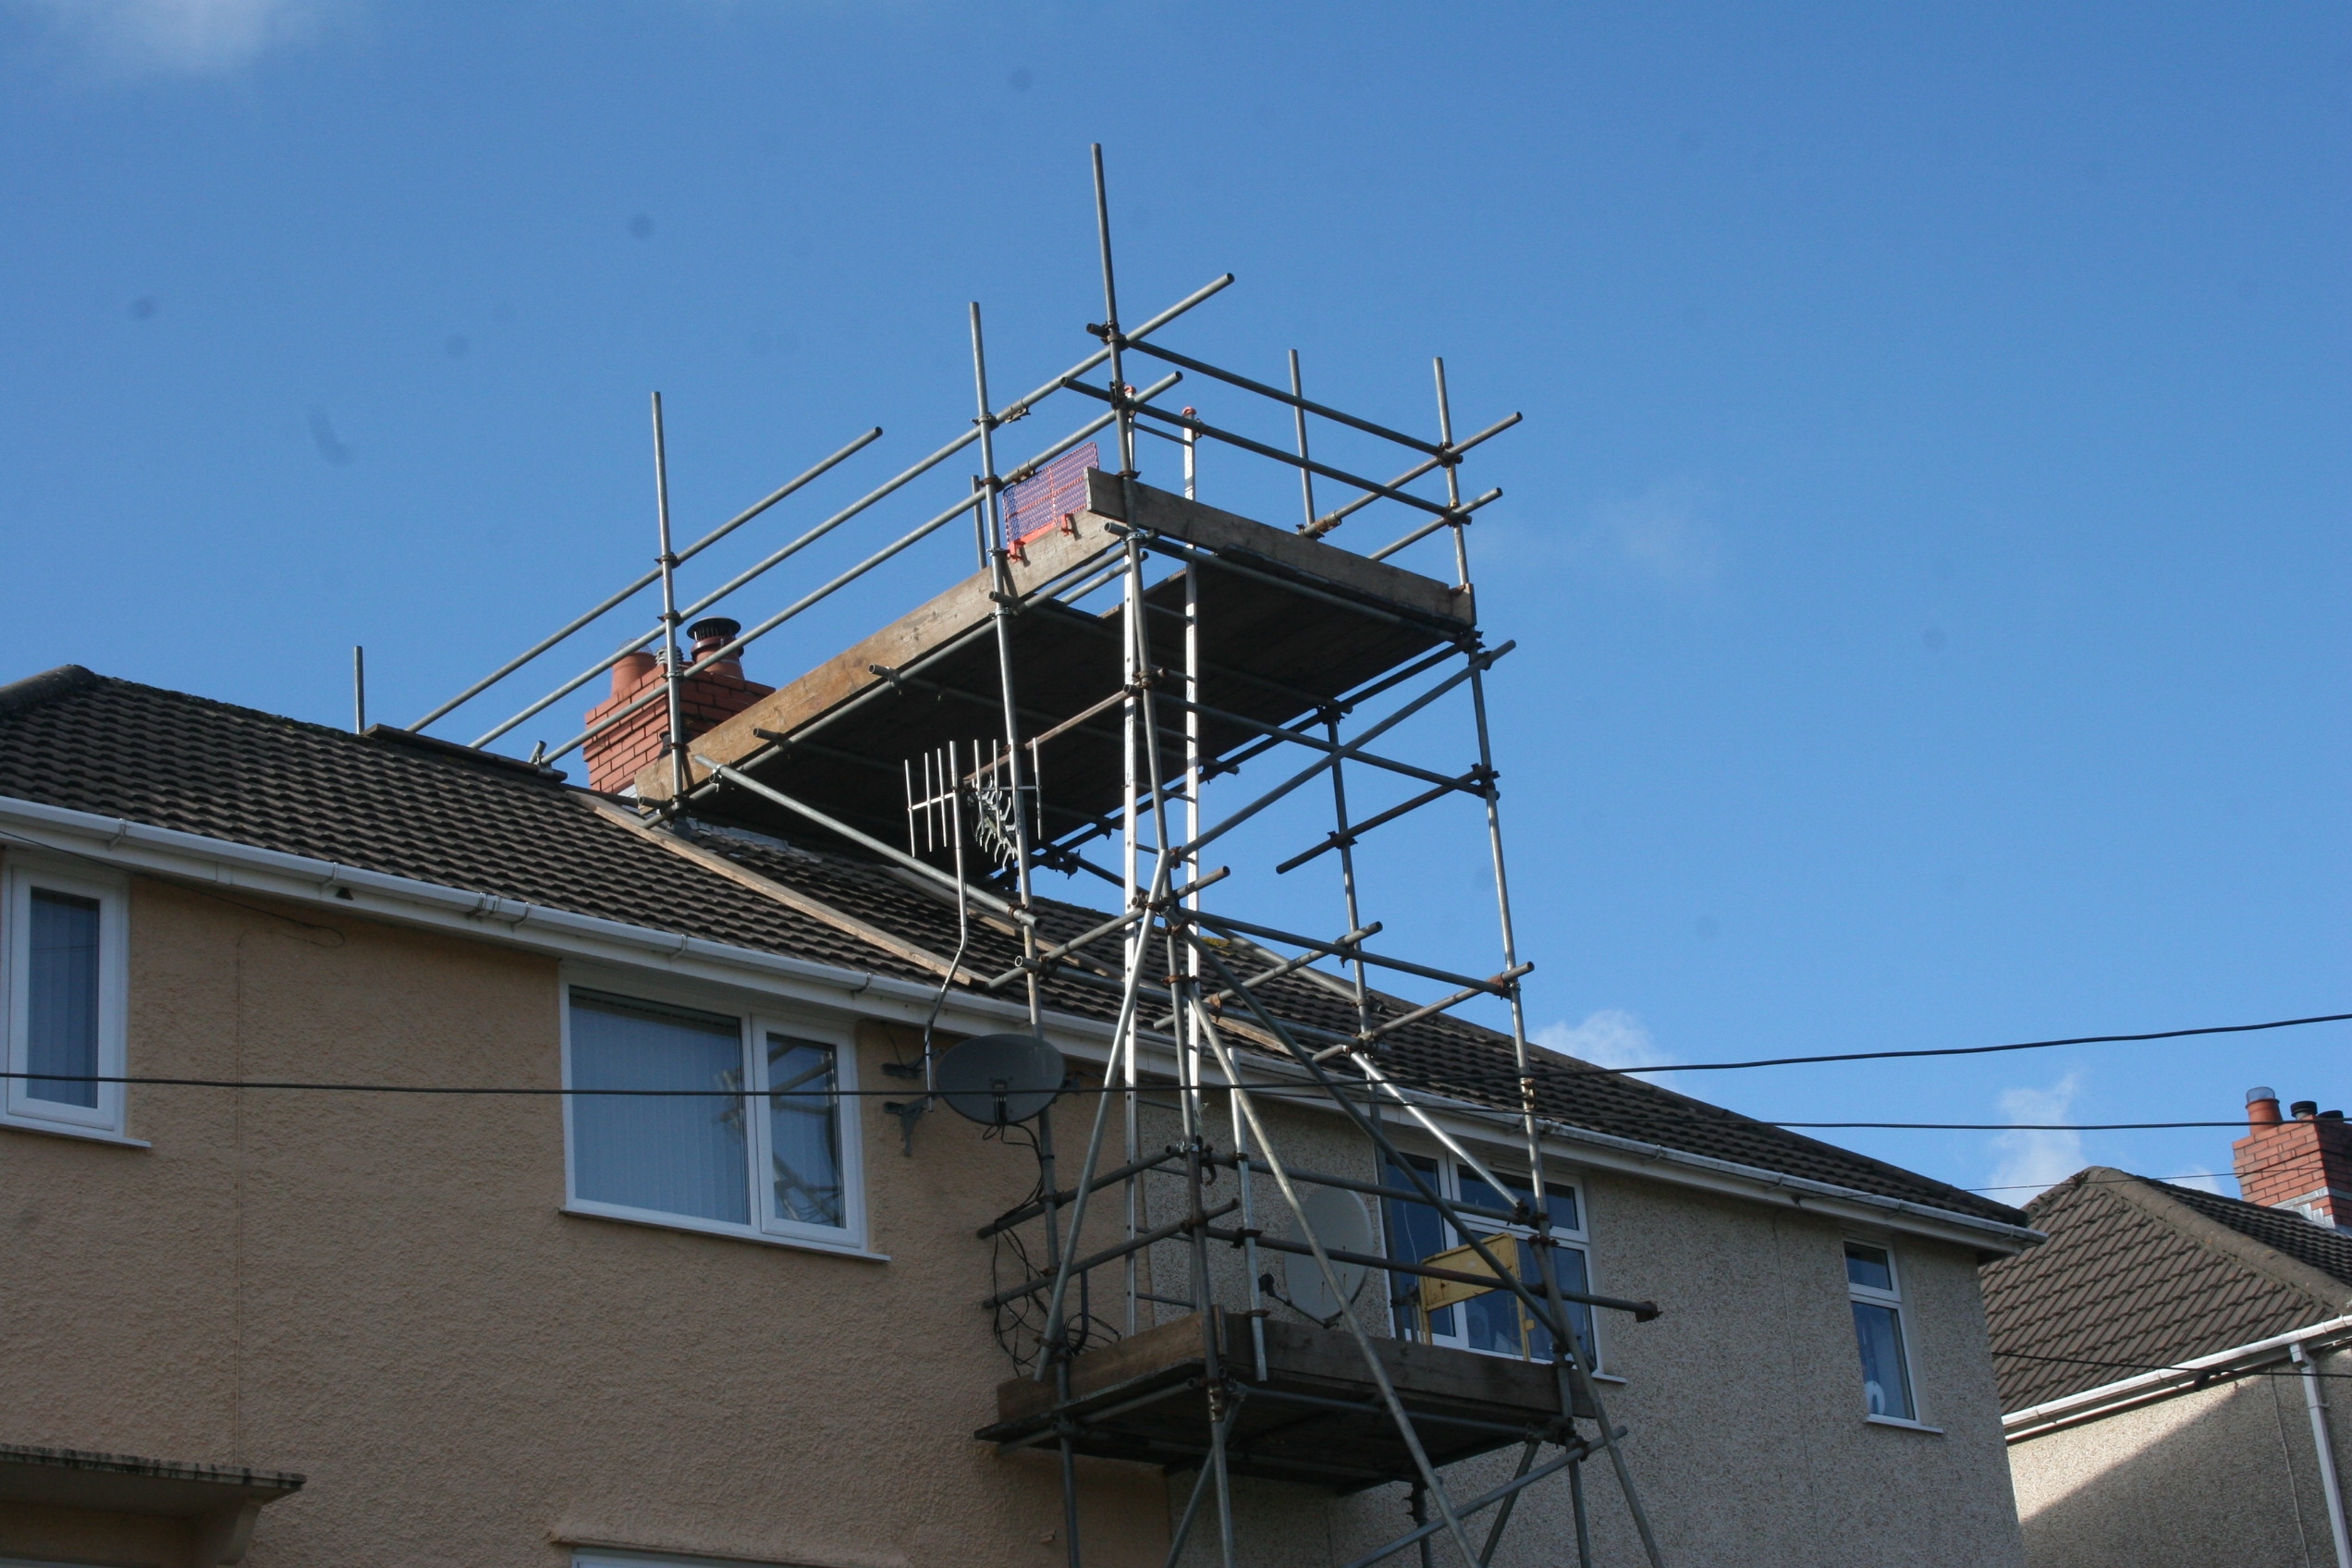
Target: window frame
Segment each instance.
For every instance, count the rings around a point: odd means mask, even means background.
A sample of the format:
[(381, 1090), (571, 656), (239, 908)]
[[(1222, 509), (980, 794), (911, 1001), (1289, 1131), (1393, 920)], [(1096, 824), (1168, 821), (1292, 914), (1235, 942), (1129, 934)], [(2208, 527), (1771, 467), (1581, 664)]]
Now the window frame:
[[(1582, 1293), (1599, 1293), (1594, 1281), (1589, 1206), (1584, 1182), (1576, 1175), (1555, 1172), (1548, 1159), (1545, 1170), (1547, 1196), (1564, 1192), (1573, 1195), (1576, 1226), (1548, 1226), (1549, 1234), (1582, 1258), (1586, 1274)], [(1399, 1154), (1436, 1163), (1436, 1189), (1449, 1201), (1461, 1203), (1462, 1163), (1448, 1152), (1427, 1154), (1401, 1148)], [(1504, 1359), (1529, 1361), (1532, 1357), (1472, 1345), (1466, 1328), (1459, 1327), (1442, 1335), (1432, 1329), (1427, 1344)], [(1407, 1201), (1427, 1210), (1428, 1206), (1415, 1198), (1383, 1196), (1379, 1205), (1383, 1254), (1399, 1261), (1420, 1262), (1420, 1258), (1404, 1258), (1393, 1250), (1389, 1205)], [(1591, 1363), (1586, 1371), (1599, 1376), (1606, 1352), (1598, 1312), (1587, 1309), (1586, 1319)], [(1532, 1228), (1482, 1219), (1469, 1219), (1481, 1240), (1495, 1237), (1524, 1238), (1534, 1234)], [(1439, 1252), (1467, 1244), (1468, 1238), (1439, 1211), (1428, 1209), (1446, 1239)], [(1393, 1293), (1399, 1287), (1392, 1285), (1389, 1325), (1394, 1336), (1424, 1343), (1399, 1329)], [(1495, 1170), (1508, 1182), (1514, 1173), (1506, 1170)], [(1390, 1275), (1389, 1279), (1411, 1280), (1418, 1277)]]
[[(126, 877), (35, 855), (11, 851), (0, 875), (0, 1010), (4, 1008), (6, 1071), (13, 1074), (30, 1072), (31, 934), (31, 895), (38, 889), (95, 901), (99, 909), (99, 938), (96, 1076), (118, 1080), (127, 1074), (129, 993), (129, 883)], [(98, 1082), (95, 1107), (83, 1107), (33, 1097), (28, 1078), (9, 1077), (0, 1090), (0, 1125), (126, 1143), (127, 1096), (121, 1082)]]
[[(746, 1128), (744, 1141), (748, 1224), (626, 1205), (581, 1196), (578, 1177), (579, 1133), (574, 1095), (563, 1096), (565, 1213), (875, 1259), (869, 1245), (854, 1025), (777, 1010), (772, 999), (728, 996), (608, 974), (567, 974), (560, 987), (561, 1083), (565, 1090), (574, 1089), (573, 998), (576, 991), (660, 1008), (685, 1008), (737, 1021)], [(769, 1085), (766, 1041), (771, 1033), (831, 1047), (834, 1053), (836, 1102), (844, 1224), (837, 1229), (780, 1217), (773, 1201), (771, 1120), (763, 1105)]]
[[(1907, 1415), (1890, 1415), (1869, 1410), (1867, 1376), (1860, 1378), (1864, 1413), (1867, 1422), (1936, 1432), (1941, 1429), (1926, 1425), (1922, 1409), (1909, 1312), (1903, 1292), (1903, 1265), (1892, 1237), (1850, 1231), (1842, 1235), (1839, 1258), (1845, 1280), (1850, 1323), (1855, 1304), (1882, 1307), (1893, 1313), (1905, 1395), (1911, 1413)], [(1845, 1250), (1848, 1245), (1864, 1246), (1885, 1255), (1891, 1289), (1881, 1290), (1853, 1280)], [(1859, 1329), (1856, 1331), (1857, 1374), (1868, 1370), (1862, 1366)]]

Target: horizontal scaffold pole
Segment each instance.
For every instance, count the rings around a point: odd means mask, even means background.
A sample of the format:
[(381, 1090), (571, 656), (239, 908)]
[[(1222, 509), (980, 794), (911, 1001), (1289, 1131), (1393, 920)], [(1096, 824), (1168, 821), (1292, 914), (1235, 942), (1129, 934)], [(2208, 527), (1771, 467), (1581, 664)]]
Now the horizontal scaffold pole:
[[(1323, 1253), (1334, 1261), (1400, 1274), (1459, 1283), (1485, 1284), (1499, 1290), (1505, 1288), (1504, 1281), (1493, 1276), (1327, 1247)], [(1639, 1321), (1649, 1321), (1662, 1315), (1662, 1310), (1653, 1302), (1562, 1291), (1562, 1300), (1630, 1313)], [(1260, 1234), (1254, 1238), (1259, 1247), (1297, 1256), (1313, 1256), (1313, 1249), (1303, 1244)], [(1239, 1245), (1247, 1238), (1243, 1231), (1211, 1226), (1206, 1232), (1209, 1239)]]
[[(981, 1304), (985, 1309), (993, 1310), (1010, 1303), (1053, 1288), (1063, 1276), (1074, 1277), (1197, 1228), (1197, 1221), (1188, 1216), (1063, 1266), (1058, 1273), (1039, 1277), (989, 1297)], [(1205, 1211), (1200, 1219), (1207, 1220), (1226, 1217), (1241, 1207), (1238, 1198)]]

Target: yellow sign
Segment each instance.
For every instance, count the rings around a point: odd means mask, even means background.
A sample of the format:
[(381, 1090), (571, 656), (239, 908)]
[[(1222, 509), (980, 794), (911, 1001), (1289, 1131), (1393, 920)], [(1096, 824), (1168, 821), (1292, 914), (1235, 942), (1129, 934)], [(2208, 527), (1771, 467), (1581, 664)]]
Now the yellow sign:
[[(1422, 1260), (1426, 1265), (1478, 1276), (1493, 1283), (1477, 1283), (1422, 1277), (1419, 1289), (1419, 1308), (1426, 1316), (1501, 1287), (1501, 1280), (1471, 1245), (1465, 1245), (1430, 1256)], [(1507, 1239), (1497, 1238), (1488, 1243), (1489, 1250), (1498, 1252), (1513, 1244)]]

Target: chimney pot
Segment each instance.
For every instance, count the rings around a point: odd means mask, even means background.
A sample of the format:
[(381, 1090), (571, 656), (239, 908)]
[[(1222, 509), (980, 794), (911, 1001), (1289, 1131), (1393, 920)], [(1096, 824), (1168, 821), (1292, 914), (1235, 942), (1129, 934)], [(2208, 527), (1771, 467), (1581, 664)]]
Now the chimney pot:
[(727, 617), (709, 617), (692, 623), (687, 630), (692, 644), (692, 661), (698, 662), (723, 646), (737, 636), (741, 629), (740, 622)]
[(2317, 1101), (2304, 1100), (2294, 1102), (2290, 1108), (2290, 1114), (2298, 1121), (2315, 1120), (2318, 1110)]
[(2249, 1125), (2255, 1128), (2280, 1124), (2281, 1121), (2279, 1103), (2274, 1090), (2267, 1086), (2257, 1086), (2247, 1091), (2247, 1104)]
[(2331, 1109), (2319, 1112), (2319, 1121), (2340, 1121), (2344, 1120), (2344, 1112), (2339, 1109)]
[(658, 662), (653, 654), (640, 650), (625, 655), (612, 668), (611, 695), (617, 699), (631, 696), (641, 689), (658, 668)]

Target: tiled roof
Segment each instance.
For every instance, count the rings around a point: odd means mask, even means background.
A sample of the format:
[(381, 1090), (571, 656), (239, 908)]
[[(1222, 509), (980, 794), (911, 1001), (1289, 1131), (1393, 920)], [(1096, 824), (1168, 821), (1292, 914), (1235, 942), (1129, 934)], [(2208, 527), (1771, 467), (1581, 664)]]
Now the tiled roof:
[[(935, 971), (672, 852), (608, 815), (612, 803), (524, 765), (433, 743), (344, 731), (67, 668), (0, 688), (0, 795), (110, 816), (811, 961), (928, 981)], [(1540, 1053), (1561, 1072), (1544, 1076), (1540, 1109), (1562, 1123), (2006, 1224), (2022, 1223), (2019, 1212), (1930, 1179), (1559, 1055)], [(882, 863), (813, 851), (758, 835), (703, 824), (692, 830), (700, 847), (944, 959), (958, 943), (953, 902)], [(1388, 1067), (1401, 1082), (1480, 1104), (1514, 1104), (1509, 1037), (1450, 1017), (1435, 1017), (1390, 1035)], [(1269, 1007), (1292, 1023), (1354, 1032), (1353, 1000), (1296, 976), (1266, 988)], [(1068, 1013), (1109, 1020), (1119, 1002), (1110, 975), (1063, 968), (1046, 983), (1047, 1006)], [(984, 976), (1011, 969), (1021, 955), (1014, 937), (974, 920), (964, 968)], [(1038, 912), (1041, 935), (1061, 941), (1100, 923), (1102, 912), (1048, 901)], [(1394, 1018), (1413, 1004), (1378, 996), (1375, 1014)]]
[(2003, 1409), (2014, 1411), (2131, 1377), (2138, 1369), (2175, 1365), (2342, 1315), (2352, 1302), (2352, 1240), (2290, 1213), (2092, 1166), (2052, 1188), (2027, 1206), (2031, 1223), (2051, 1238), (2038, 1248), (1984, 1266), (1982, 1279)]

